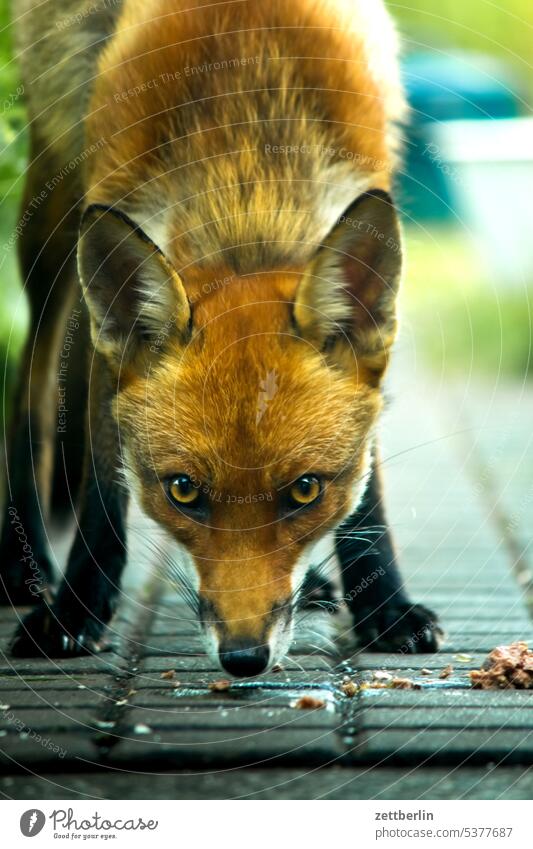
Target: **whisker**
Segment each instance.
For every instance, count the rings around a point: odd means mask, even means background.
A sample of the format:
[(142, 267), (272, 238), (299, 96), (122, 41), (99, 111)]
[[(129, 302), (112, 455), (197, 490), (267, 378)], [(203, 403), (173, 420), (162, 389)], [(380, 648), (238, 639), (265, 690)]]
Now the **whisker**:
[(330, 651), (323, 647), (318, 646), (314, 644), (308, 643), (309, 647), (314, 649), (321, 654), (325, 654), (331, 657), (333, 657), (338, 653), (336, 652), (334, 653)]
[(330, 638), (326, 635), (320, 632), (313, 629), (307, 629), (308, 633), (315, 636), (320, 640), (325, 640), (331, 647), (336, 648), (336, 643)]
[(157, 541), (150, 536), (143, 541), (162, 559), (167, 572), (175, 580), (171, 580), (171, 584), (177, 588), (188, 607), (192, 610), (197, 618), (199, 614), (199, 599), (197, 591), (192, 585), (186, 573), (183, 569)]
[(198, 616), (200, 611), (200, 607), (199, 598), (197, 592), (188, 584), (187, 579), (182, 570), (178, 567), (176, 563), (171, 560), (167, 560), (167, 566), (172, 576), (175, 580), (175, 584), (183, 598), (195, 615)]
[(304, 672), (305, 672), (304, 667), (293, 657), (287, 654), (282, 658), (281, 664), (285, 663), (285, 662), (293, 664), (297, 667), (299, 671)]
[[(337, 599), (330, 600), (332, 601), (313, 600), (309, 602), (312, 606), (312, 610), (308, 610), (302, 614), (301, 613), (302, 608), (296, 607), (296, 612), (303, 617), (297, 620), (299, 623), (309, 616), (316, 614), (317, 610), (324, 611), (329, 613), (339, 604)], [(301, 603), (305, 603), (305, 599), (301, 599)]]
[[(386, 531), (386, 525), (368, 525), (355, 528), (348, 528), (344, 531), (341, 530), (342, 535), (336, 539), (338, 543), (347, 540), (351, 541), (356, 540), (370, 546), (373, 540), (366, 538), (370, 534), (379, 535)], [(311, 566), (291, 595), (291, 600), (297, 607), (301, 592), (308, 578), (310, 572), (314, 577), (318, 578), (324, 575), (333, 558), (337, 556), (336, 550), (333, 550), (318, 563)], [(366, 548), (363, 554), (376, 553), (378, 551)], [(363, 531), (366, 536), (361, 536)]]
[(297, 622), (296, 625), (299, 637), (303, 635), (305, 636), (308, 634), (313, 635), (318, 638), (326, 640), (332, 647), (336, 645), (335, 641), (330, 638), (324, 633), (316, 630), (309, 627), (310, 623), (304, 624), (304, 622)]

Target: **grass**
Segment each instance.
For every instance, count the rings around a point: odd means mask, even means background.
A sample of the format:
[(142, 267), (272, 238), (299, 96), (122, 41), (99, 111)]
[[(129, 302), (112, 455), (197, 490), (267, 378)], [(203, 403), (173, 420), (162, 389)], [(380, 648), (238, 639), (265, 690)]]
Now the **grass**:
[(406, 234), (407, 271), (405, 276), (404, 303), (407, 320), (420, 349), (433, 368), (449, 374), (476, 374), (487, 377), (499, 374), (518, 380), (533, 377), (533, 282), (523, 289), (510, 288), (501, 282), (496, 288), (484, 268), (475, 245), (458, 229), (431, 230), (428, 234), (412, 228)]

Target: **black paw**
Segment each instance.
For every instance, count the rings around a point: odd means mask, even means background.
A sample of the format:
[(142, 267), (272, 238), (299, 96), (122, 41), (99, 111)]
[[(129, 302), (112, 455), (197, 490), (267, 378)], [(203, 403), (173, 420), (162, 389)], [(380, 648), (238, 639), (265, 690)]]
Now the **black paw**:
[(83, 617), (79, 611), (74, 622), (73, 615), (44, 603), (27, 615), (18, 628), (10, 646), (11, 654), (15, 657), (69, 657), (102, 652), (107, 646), (102, 637), (104, 625), (85, 613)]
[(361, 650), (377, 652), (399, 652), (405, 654), (433, 653), (438, 650), (443, 638), (443, 632), (434, 613), (422, 605), (402, 601), (397, 603), (387, 603), (377, 608), (366, 607), (356, 611), (354, 626)]

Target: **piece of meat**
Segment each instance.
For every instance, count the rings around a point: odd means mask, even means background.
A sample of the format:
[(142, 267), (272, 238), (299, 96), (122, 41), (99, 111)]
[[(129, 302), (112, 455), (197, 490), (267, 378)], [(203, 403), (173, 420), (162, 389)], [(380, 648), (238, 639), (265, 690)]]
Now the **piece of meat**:
[(506, 646), (499, 646), (491, 652), (481, 668), (470, 672), (470, 679), (473, 687), (480, 689), (533, 689), (533, 653), (526, 642), (519, 641)]
[(208, 687), (211, 690), (217, 692), (221, 692), (225, 691), (229, 689), (231, 685), (231, 681), (226, 679), (222, 679), (209, 683)]
[(341, 684), (341, 689), (344, 694), (345, 695), (350, 698), (356, 695), (359, 689), (357, 683), (350, 679), (346, 677)]
[(388, 684), (387, 686), (394, 689), (411, 689), (420, 690), (422, 686), (408, 678), (394, 677)]
[(450, 664), (443, 668), (442, 670), (439, 674), (439, 679), (447, 679), (454, 671), (453, 666)]
[(173, 679), (175, 676), (175, 670), (171, 669), (166, 671), (162, 672), (160, 676), (162, 679), (169, 680)]
[(325, 707), (325, 701), (309, 695), (304, 695), (292, 704), (292, 706), (298, 709), (305, 710), (312, 710), (321, 709)]

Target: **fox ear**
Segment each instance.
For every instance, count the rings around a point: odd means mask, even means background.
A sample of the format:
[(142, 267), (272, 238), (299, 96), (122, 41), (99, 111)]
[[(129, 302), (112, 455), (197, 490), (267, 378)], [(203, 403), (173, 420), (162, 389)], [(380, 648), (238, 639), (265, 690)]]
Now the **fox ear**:
[(345, 362), (349, 353), (379, 377), (387, 362), (388, 352), (395, 336), (396, 326), (395, 302), (401, 274), (401, 239), (398, 219), (390, 196), (382, 191), (375, 190), (361, 195), (343, 214), (307, 268), (298, 289), (294, 307), (294, 317), (301, 334), (320, 349), (343, 354)]
[(190, 331), (191, 310), (185, 290), (179, 276), (154, 243), (125, 215), (96, 204), (89, 207), (82, 218), (78, 244), (78, 269), (84, 296), (90, 313), (92, 338), (95, 348), (117, 365), (134, 355), (145, 346), (157, 351), (171, 334), (177, 333), (184, 339)]

